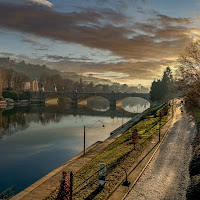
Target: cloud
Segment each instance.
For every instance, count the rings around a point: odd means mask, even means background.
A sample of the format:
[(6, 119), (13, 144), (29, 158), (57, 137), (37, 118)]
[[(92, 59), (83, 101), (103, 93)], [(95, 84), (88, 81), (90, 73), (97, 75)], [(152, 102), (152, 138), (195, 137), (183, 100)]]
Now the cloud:
[(44, 0), (22, 0), (23, 2), (28, 3), (36, 4), (45, 6), (49, 7), (53, 7), (53, 5), (50, 1)]
[(22, 39), (23, 42), (30, 43), (33, 45), (39, 45), (45, 47), (49, 47), (49, 45), (44, 43), (37, 39), (33, 37), (30, 37)]
[(0, 52), (0, 56), (4, 57), (8, 57), (13, 56), (16, 54), (4, 52)]
[[(174, 65), (174, 61), (173, 60), (169, 60), (163, 59), (156, 61), (140, 61), (136, 62), (128, 61), (124, 61), (116, 63), (112, 62), (108, 63), (102, 62), (86, 62), (77, 60), (73, 60), (68, 57), (67, 56), (64, 60), (62, 56), (58, 56), (52, 55), (53, 60), (48, 62), (48, 65), (52, 66), (61, 71), (74, 71), (80, 73), (88, 74), (92, 72), (93, 75), (98, 77), (103, 74), (106, 74), (106, 77), (115, 82), (117, 78), (119, 82), (120, 77), (117, 75), (123, 75), (122, 78), (126, 79), (126, 81), (130, 81), (134, 82), (136, 79), (139, 80), (143, 80), (145, 76), (145, 80), (150, 82), (151, 81), (155, 78), (159, 78), (162, 74), (164, 69), (168, 66), (172, 66)], [(52, 56), (48, 55), (48, 59)]]
[[(39, 45), (42, 49), (46, 45), (36, 38), (36, 36), (61, 41), (68, 43), (73, 43), (96, 49), (104, 50), (112, 55), (116, 55), (124, 61), (120, 62), (96, 62), (92, 59), (86, 56), (74, 57), (72, 56), (46, 55), (42, 58), (44, 62), (57, 69), (63, 71), (73, 71), (81, 73), (85, 73), (89, 72), (100, 73), (110, 72), (120, 74), (128, 74), (124, 81), (144, 80), (151, 82), (154, 78), (158, 78), (163, 73), (163, 69), (168, 66), (173, 65), (173, 61), (187, 45), (193, 41), (192, 35), (197, 35), (200, 31), (198, 28), (191, 28), (192, 22), (192, 18), (175, 18), (160, 14), (155, 11), (147, 14), (149, 20), (137, 21), (124, 14), (113, 9), (91, 8), (76, 7), (77, 11), (65, 13), (59, 12), (44, 6), (40, 7), (36, 6), (10, 4), (0, 3), (0, 27), (28, 34), (35, 35), (22, 40), (36, 46)], [(110, 77), (108, 77), (116, 82), (121, 77)]]
[[(0, 3), (0, 26), (9, 29), (20, 31), (26, 33), (33, 34), (40, 37), (63, 41), (67, 43), (74, 43), (93, 48), (110, 51), (115, 55), (121, 56), (125, 59), (134, 59), (138, 60), (153, 59), (160, 59), (160, 57), (171, 57), (171, 55), (177, 55), (183, 47), (192, 41), (191, 37), (189, 36), (190, 30), (183, 26), (174, 26), (170, 24), (159, 26), (153, 23), (151, 24), (143, 24), (138, 22), (130, 24), (129, 17), (126, 16), (111, 9), (94, 9), (88, 8), (80, 10), (80, 12), (64, 13), (60, 13), (47, 8), (41, 8), (26, 6), (27, 5), (20, 6)], [(157, 20), (160, 23), (167, 20), (175, 21), (175, 19), (163, 17), (160, 16)], [(121, 23), (119, 24), (114, 23), (116, 20)], [(144, 33), (140, 33), (141, 29)]]
[(80, 58), (74, 57), (65, 56), (53, 55), (47, 55), (49, 54), (45, 55), (45, 56), (49, 61), (49, 59), (53, 61), (51, 62), (59, 62), (57, 61), (62, 62), (82, 62), (80, 61), (84, 62), (88, 61), (92, 61), (93, 60), (86, 56), (81, 56)]
[(159, 21), (166, 22), (172, 23), (172, 22), (180, 24), (190, 24), (191, 23), (190, 19), (186, 18), (175, 18), (160, 14), (157, 14), (157, 17), (161, 20)]

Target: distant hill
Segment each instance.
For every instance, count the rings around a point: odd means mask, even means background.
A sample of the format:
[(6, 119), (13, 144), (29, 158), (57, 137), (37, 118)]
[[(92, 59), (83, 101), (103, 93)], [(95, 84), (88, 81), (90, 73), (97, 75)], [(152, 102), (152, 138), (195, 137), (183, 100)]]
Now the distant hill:
[(59, 74), (65, 79), (70, 79), (74, 81), (78, 81), (79, 82), (81, 78), (84, 83), (89, 83), (92, 81), (95, 85), (98, 84), (106, 84), (111, 85), (112, 83), (112, 82), (106, 79), (99, 79), (95, 77), (89, 76), (88, 77), (80, 75), (74, 72), (61, 72), (55, 69), (51, 69), (49, 68), (45, 65), (33, 64), (23, 62), (25, 61), (17, 62), (15, 60), (11, 60), (11, 59), (7, 57), (8, 58), (0, 58), (0, 68), (11, 68), (16, 71), (18, 72), (25, 73), (29, 78), (30, 76), (30, 80), (36, 79), (39, 80), (41, 75), (45, 73), (46, 74), (50, 76), (53, 75)]
[(48, 75), (53, 75), (61, 73), (57, 70), (48, 68), (46, 65), (37, 65), (28, 63), (28, 64), (23, 61), (19, 62), (14, 61), (9, 58), (0, 58), (0, 68), (11, 68), (16, 71), (19, 72), (26, 74), (29, 78), (30, 76), (30, 80), (33, 80), (35, 78), (39, 80), (40, 76), (44, 73)]
[(107, 85), (105, 84), (111, 85), (114, 83), (109, 80), (105, 79), (101, 79), (91, 76), (86, 76), (80, 75), (74, 72), (60, 72), (60, 75), (65, 79), (67, 78), (72, 80), (74, 81), (78, 81), (79, 83), (80, 79), (81, 78), (84, 83), (88, 83), (92, 82), (95, 84), (93, 85), (102, 84)]

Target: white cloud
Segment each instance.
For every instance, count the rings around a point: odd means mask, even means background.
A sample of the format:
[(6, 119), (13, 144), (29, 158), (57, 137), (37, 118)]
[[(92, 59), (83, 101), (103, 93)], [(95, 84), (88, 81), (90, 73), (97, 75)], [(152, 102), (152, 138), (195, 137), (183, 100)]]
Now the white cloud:
[(53, 4), (50, 2), (46, 0), (28, 0), (26, 1), (30, 2), (43, 5), (50, 7), (53, 7)]

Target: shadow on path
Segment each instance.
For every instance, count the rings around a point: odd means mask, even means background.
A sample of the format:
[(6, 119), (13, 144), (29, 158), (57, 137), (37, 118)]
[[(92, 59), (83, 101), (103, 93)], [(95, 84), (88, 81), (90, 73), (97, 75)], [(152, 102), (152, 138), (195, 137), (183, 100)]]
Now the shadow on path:
[(90, 200), (94, 199), (94, 198), (98, 193), (102, 191), (104, 187), (100, 186), (96, 189), (96, 190), (92, 192), (89, 196), (84, 199), (86, 200)]

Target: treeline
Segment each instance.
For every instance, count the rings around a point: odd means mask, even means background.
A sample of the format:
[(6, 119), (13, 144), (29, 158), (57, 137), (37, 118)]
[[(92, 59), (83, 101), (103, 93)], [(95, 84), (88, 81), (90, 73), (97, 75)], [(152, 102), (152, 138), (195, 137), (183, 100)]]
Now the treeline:
[(25, 82), (29, 81), (29, 77), (27, 76), (23, 73), (16, 72), (16, 71), (10, 68), (3, 68), (2, 70), (1, 68), (0, 75), (1, 82), (2, 96), (5, 98), (11, 98), (16, 101), (24, 99), (29, 99), (30, 97), (29, 92), (25, 91), (24, 90), (24, 86)]
[[(62, 76), (62, 73), (56, 70), (50, 69), (45, 65), (40, 65), (28, 64), (23, 61), (19, 62), (12, 60), (8, 57), (9, 58), (0, 58), (0, 68), (6, 71), (5, 79), (3, 88), (6, 88), (16, 90), (23, 90), (23, 83), (26, 81), (31, 81), (36, 78), (39, 82), (39, 87), (44, 86), (45, 91), (54, 91), (56, 86), (57, 91), (68, 91), (75, 92), (73, 91), (82, 92), (105, 92), (109, 93), (114, 91), (115, 92), (140, 93), (140, 92), (144, 93), (148, 93), (149, 89), (141, 85), (137, 86), (129, 86), (126, 84), (113, 83), (107, 84), (97, 84), (97, 80), (88, 82), (87, 77), (81, 78), (75, 82), (75, 79), (65, 78), (67, 76)], [(92, 77), (88, 77), (91, 79), (92, 81)], [(74, 77), (74, 73), (73, 74)]]
[(198, 178), (200, 175), (200, 40), (193, 43), (185, 49), (185, 50), (180, 56), (178, 60), (176, 88), (179, 96), (185, 100), (185, 104), (186, 108), (189, 112), (194, 114), (195, 119), (197, 128), (197, 134), (193, 142), (193, 157), (190, 164), (189, 168), (189, 172), (191, 180), (191, 184), (188, 189), (186, 196), (187, 200), (199, 199), (200, 189), (200, 179)]
[(57, 70), (48, 68), (46, 65), (42, 65), (36, 64), (27, 63), (23, 60), (19, 62), (18, 62), (15, 60), (13, 60), (8, 57), (3, 57), (1, 58), (0, 59), (0, 68), (8, 68), (12, 69), (17, 72), (22, 73), (29, 77), (31, 81), (32, 80), (36, 78), (38, 81), (40, 77), (43, 73), (50, 75), (50, 76), (53, 75), (61, 73)]
[(168, 68), (167, 66), (166, 70), (165, 70), (161, 80), (160, 79), (156, 81), (156, 80), (153, 81), (151, 87), (150, 93), (150, 97), (152, 101), (156, 101), (160, 102), (165, 101), (165, 102), (169, 99), (171, 99), (173, 83), (174, 83), (173, 78), (172, 72), (169, 66)]
[(88, 83), (84, 83), (81, 77), (80, 80), (81, 81), (73, 81), (69, 79), (63, 79), (60, 74), (53, 75), (51, 76), (44, 74), (42, 74), (39, 81), (39, 85), (44, 87), (44, 90), (47, 91), (54, 91), (56, 87), (57, 92), (58, 91), (77, 92), (101, 92), (110, 93), (114, 91), (115, 92), (123, 92), (132, 93), (137, 92), (137, 93), (141, 92), (143, 93), (147, 93), (149, 92), (148, 88), (146, 88), (140, 85), (140, 87), (132, 86), (130, 87), (126, 84), (112, 83), (114, 84), (110, 85), (106, 84), (107, 85), (99, 84), (96, 85), (92, 82)]

